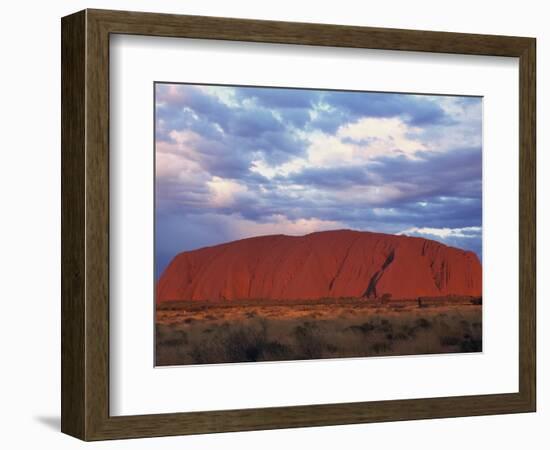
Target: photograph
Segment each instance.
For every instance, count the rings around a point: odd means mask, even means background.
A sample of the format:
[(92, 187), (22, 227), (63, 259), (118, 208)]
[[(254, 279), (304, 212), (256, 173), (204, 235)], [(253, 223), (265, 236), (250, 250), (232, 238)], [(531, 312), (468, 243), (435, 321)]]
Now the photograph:
[(528, 0), (510, 6), (498, 1), (462, 3), (451, 9), (437, 0), (378, 2), (265, 2), (206, 0), (32, 2), (6, 2), (2, 11), (2, 185), (2, 370), (0, 449), (66, 450), (334, 450), (348, 444), (383, 450), (545, 450), (549, 449), (550, 391), (544, 385), (550, 370), (550, 266), (550, 175), (550, 126), (550, 35), (547, 3)]
[(155, 365), (162, 366), (482, 352), (482, 96), (451, 95), (156, 82), (154, 86), (155, 124)]

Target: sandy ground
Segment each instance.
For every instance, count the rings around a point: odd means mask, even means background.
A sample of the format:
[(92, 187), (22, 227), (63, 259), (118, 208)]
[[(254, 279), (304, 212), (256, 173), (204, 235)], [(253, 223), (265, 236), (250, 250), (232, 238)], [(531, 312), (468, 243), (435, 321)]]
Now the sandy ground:
[(465, 352), (478, 352), (482, 350), (482, 308), (480, 300), (469, 298), (445, 298), (387, 302), (350, 299), (307, 301), (278, 301), (192, 302), (168, 302), (157, 305), (156, 322), (156, 365), (175, 365), (292, 360)]

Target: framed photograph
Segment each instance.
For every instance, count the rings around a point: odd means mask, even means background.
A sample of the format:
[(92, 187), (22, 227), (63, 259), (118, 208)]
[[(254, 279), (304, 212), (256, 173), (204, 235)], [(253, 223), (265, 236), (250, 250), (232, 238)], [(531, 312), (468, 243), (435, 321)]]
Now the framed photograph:
[(526, 412), (536, 409), (535, 270), (535, 99), (535, 38), (529, 38), (96, 10), (87, 10), (62, 18), (62, 431), (85, 440), (128, 438)]

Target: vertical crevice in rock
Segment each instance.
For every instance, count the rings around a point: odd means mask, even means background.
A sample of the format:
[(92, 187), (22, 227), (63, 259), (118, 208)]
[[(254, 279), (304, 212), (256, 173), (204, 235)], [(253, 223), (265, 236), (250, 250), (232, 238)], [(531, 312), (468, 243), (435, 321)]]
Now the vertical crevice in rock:
[(378, 270), (371, 278), (369, 282), (368, 286), (363, 296), (369, 298), (372, 296), (376, 297), (376, 285), (379, 278), (380, 273)]
[(373, 275), (370, 280), (367, 288), (362, 297), (372, 298), (370, 297), (377, 297), (377, 293), (376, 286), (378, 282), (387, 268), (393, 261), (395, 257), (395, 250), (392, 250), (386, 258), (380, 270)]

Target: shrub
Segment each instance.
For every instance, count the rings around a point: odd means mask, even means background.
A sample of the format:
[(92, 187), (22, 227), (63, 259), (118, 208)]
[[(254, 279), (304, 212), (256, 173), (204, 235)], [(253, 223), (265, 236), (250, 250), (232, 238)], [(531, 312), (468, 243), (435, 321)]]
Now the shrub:
[(371, 350), (375, 353), (377, 354), (386, 353), (390, 351), (391, 349), (391, 344), (390, 344), (386, 342), (376, 342), (371, 346)]
[(461, 343), (461, 339), (455, 336), (444, 336), (440, 338), (440, 342), (442, 346), (455, 346)]
[(428, 329), (432, 327), (432, 325), (427, 319), (423, 318), (420, 318), (415, 321), (416, 326), (417, 326), (424, 329)]
[(480, 339), (476, 339), (470, 338), (462, 341), (460, 346), (462, 352), (481, 352), (482, 350), (482, 340)]
[(472, 299), (471, 302), (473, 305), (482, 305), (482, 297), (479, 297)]

